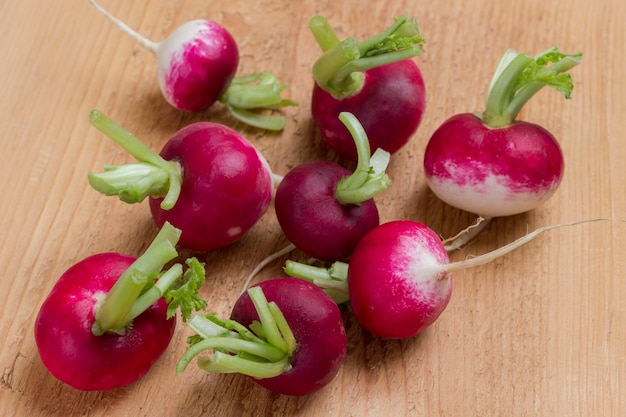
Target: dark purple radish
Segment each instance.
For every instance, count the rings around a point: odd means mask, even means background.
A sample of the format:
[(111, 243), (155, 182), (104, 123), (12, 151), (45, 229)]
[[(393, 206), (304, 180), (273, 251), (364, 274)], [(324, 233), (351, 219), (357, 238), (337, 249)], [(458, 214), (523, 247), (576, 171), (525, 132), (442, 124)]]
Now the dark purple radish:
[(152, 216), (159, 227), (168, 222), (182, 230), (180, 245), (192, 250), (205, 251), (217, 249), (231, 244), (243, 237), (260, 219), (270, 204), (274, 188), (271, 170), (267, 162), (254, 146), (236, 131), (220, 124), (209, 122), (196, 122), (181, 129), (172, 136), (164, 146), (160, 155), (151, 150), (137, 138), (95, 109), (89, 116), (93, 125), (133, 155), (140, 162), (119, 166), (106, 166), (104, 172), (88, 174), (91, 187), (106, 195), (117, 195), (122, 200), (129, 203), (138, 203), (149, 197)]
[(379, 224), (379, 214), (373, 197), (388, 188), (391, 182), (385, 172), (389, 159), (389, 153), (381, 149), (370, 158), (370, 151), (368, 137), (357, 119), (351, 113), (340, 113), (339, 119), (347, 128), (358, 151), (358, 163), (353, 173), (342, 166), (328, 161), (311, 161), (295, 167), (282, 178), (277, 188), (275, 198), (275, 210), (278, 221), (286, 237), (299, 249), (308, 255), (324, 261), (347, 260), (358, 242), (364, 235)]
[(254, 285), (238, 299), (233, 309), (230, 320), (221, 320), (213, 315), (196, 315), (187, 323), (198, 335), (190, 339), (190, 345), (177, 366), (177, 373), (181, 374), (195, 357), (210, 350), (210, 356), (200, 356), (197, 360), (197, 365), (208, 372), (225, 373), (237, 372), (249, 376), (258, 384), (271, 391), (287, 395), (299, 396), (309, 394), (319, 390), (330, 383), (339, 371), (347, 352), (346, 335), (340, 311), (334, 301), (316, 285), (296, 278), (276, 278)]
[(566, 55), (553, 48), (533, 57), (511, 50), (506, 52), (496, 70), (487, 94), (485, 111), (481, 113), (466, 113), (454, 115), (444, 122), (432, 135), (425, 150), (423, 164), (428, 185), (435, 195), (447, 204), (475, 214), (487, 220), (455, 243), (455, 247), (460, 246), (481, 230), (491, 218), (518, 214), (537, 208), (552, 196), (560, 185), (564, 172), (564, 159), (560, 145), (552, 134), (542, 127), (535, 124), (516, 120), (518, 114), (524, 104), (545, 85), (552, 86), (569, 98), (573, 87), (571, 76), (565, 72), (580, 63), (581, 54)]
[(41, 306), (34, 327), (35, 340), (42, 362), (53, 376), (76, 389), (88, 391), (104, 391), (131, 384), (144, 376), (169, 345), (176, 325), (175, 313), (177, 308), (181, 309), (183, 321), (195, 310), (204, 308), (207, 304), (196, 296), (204, 280), (204, 266), (192, 257), (186, 262), (189, 267), (183, 274), (183, 267), (178, 262), (163, 272), (163, 266), (177, 256), (175, 245), (181, 232), (166, 224), (145, 253), (138, 258), (118, 253), (102, 253), (85, 258), (68, 269), (59, 279)]
[(556, 228), (600, 220), (625, 221), (621, 219), (593, 219), (589, 220), (542, 227), (498, 249), (482, 255), (456, 262), (450, 262), (446, 249), (434, 231), (423, 224), (409, 220), (398, 220), (382, 224), (366, 235), (357, 245), (349, 264), (337, 262), (328, 269), (290, 261), (286, 262), (285, 271), (288, 275), (309, 281), (328, 291), (337, 302), (349, 301), (355, 317), (364, 328), (373, 334), (385, 338), (407, 338), (417, 335), (437, 320), (450, 301), (452, 289), (452, 273), (458, 271), (488, 263), (524, 245), (542, 233)]
[(324, 18), (316, 16), (310, 20), (310, 28), (324, 54), (314, 63), (313, 72), (315, 83), (312, 95), (311, 110), (313, 118), (321, 133), (322, 137), (331, 148), (344, 158), (355, 160), (358, 154), (352, 138), (337, 117), (342, 112), (352, 113), (361, 123), (368, 136), (372, 153), (381, 148), (393, 154), (405, 145), (416, 131), (421, 122), (426, 104), (426, 95), (423, 77), (417, 65), (410, 58), (421, 54), (423, 41), (415, 20), (402, 16), (387, 30), (369, 39), (358, 42), (352, 37), (340, 42)]
[(276, 115), (265, 115), (253, 112), (252, 109), (275, 109), (296, 104), (280, 97), (284, 88), (275, 76), (267, 72), (235, 77), (239, 62), (239, 51), (236, 41), (226, 28), (214, 21), (199, 19), (188, 21), (177, 28), (161, 42), (155, 42), (146, 38), (115, 17), (94, 0), (89, 0), (93, 7), (110, 20), (123, 32), (129, 36), (140, 45), (154, 54), (157, 61), (157, 71), (159, 87), (165, 100), (175, 108), (183, 111), (196, 112), (203, 111), (219, 100), (225, 104), (233, 116), (250, 125), (271, 130), (281, 130), (285, 124), (284, 117)]

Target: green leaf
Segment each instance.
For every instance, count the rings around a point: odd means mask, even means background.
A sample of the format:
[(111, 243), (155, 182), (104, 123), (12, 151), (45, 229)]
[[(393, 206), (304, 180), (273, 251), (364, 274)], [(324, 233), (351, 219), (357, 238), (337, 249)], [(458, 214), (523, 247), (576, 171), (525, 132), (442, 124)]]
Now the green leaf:
[(182, 320), (185, 321), (190, 317), (192, 312), (201, 310), (206, 308), (207, 304), (205, 300), (199, 298), (198, 293), (205, 280), (205, 271), (204, 264), (200, 262), (194, 257), (185, 260), (188, 267), (183, 276), (183, 279), (167, 291), (164, 297), (168, 305), (168, 318), (173, 317), (178, 309), (180, 309)]

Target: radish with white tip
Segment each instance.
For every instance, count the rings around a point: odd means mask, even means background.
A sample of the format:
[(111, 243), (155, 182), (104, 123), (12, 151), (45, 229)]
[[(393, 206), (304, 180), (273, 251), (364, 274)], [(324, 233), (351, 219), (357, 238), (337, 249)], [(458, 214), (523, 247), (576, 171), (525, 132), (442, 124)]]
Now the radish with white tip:
[(370, 232), (359, 242), (348, 264), (336, 261), (329, 269), (290, 261), (286, 261), (285, 274), (307, 280), (321, 287), (339, 303), (349, 301), (356, 319), (369, 332), (383, 338), (408, 338), (417, 335), (437, 320), (448, 304), (452, 293), (452, 273), (488, 263), (524, 245), (542, 233), (556, 228), (603, 220), (624, 222), (626, 220), (601, 218), (542, 227), (502, 247), (482, 255), (451, 263), (446, 249), (435, 232), (424, 224), (410, 220), (397, 220), (382, 224)]
[[(143, 36), (114, 16), (94, 0), (89, 0), (92, 6), (140, 45), (154, 54), (157, 60), (157, 70), (159, 86), (163, 96), (169, 104), (182, 111), (197, 112), (205, 110), (219, 100), (224, 102), (233, 116), (247, 124), (271, 130), (281, 130), (286, 123), (282, 116), (264, 115), (250, 112), (250, 109), (274, 109), (297, 104), (290, 100), (282, 99), (281, 94), (285, 86), (280, 84), (275, 76), (267, 72), (235, 77), (239, 62), (239, 48), (233, 36), (221, 25), (213, 21), (202, 19), (191, 20), (181, 25), (161, 42), (155, 42)], [(237, 91), (226, 94), (232, 83)]]

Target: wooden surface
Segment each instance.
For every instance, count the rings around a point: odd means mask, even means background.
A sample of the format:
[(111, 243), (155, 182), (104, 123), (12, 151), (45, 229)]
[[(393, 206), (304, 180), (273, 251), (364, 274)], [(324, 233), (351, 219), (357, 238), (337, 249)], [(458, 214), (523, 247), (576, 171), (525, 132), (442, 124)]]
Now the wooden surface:
[[(506, 47), (534, 54), (554, 45), (567, 52), (584, 51), (583, 63), (571, 71), (576, 85), (569, 101), (553, 90), (543, 89), (524, 109), (519, 118), (545, 126), (560, 140), (566, 159), (566, 173), (558, 193), (541, 208), (522, 215), (495, 220), (470, 246), (452, 254), (453, 260), (490, 251), (540, 226), (596, 217), (626, 217), (626, 144), (624, 56), (626, 4), (622, 0), (492, 2), (485, 0), (402, 1), (370, 2), (342, 1), (216, 0), (211, 2), (102, 0), (103, 5), (148, 37), (160, 41), (178, 25), (193, 18), (209, 18), (226, 26), (240, 44), (240, 74), (269, 69), (289, 86), (285, 93), (301, 105), (284, 111), (289, 121), (282, 134), (265, 133), (236, 123), (219, 104), (202, 114), (183, 114), (166, 105), (157, 87), (154, 57), (117, 30), (85, 1), (0, 0), (0, 113), (1, 139), (0, 259), (2, 264), (0, 302), (0, 416), (382, 416), (626, 416), (626, 225), (615, 223), (594, 223), (550, 232), (515, 252), (488, 265), (456, 274), (452, 300), (440, 319), (424, 333), (410, 340), (381, 340), (360, 329), (348, 311), (344, 313), (348, 338), (348, 358), (336, 379), (324, 389), (308, 397), (294, 398), (271, 394), (242, 376), (209, 375), (191, 365), (183, 376), (175, 376), (174, 365), (184, 350), (188, 329), (179, 324), (170, 347), (144, 379), (130, 386), (104, 393), (79, 392), (55, 380), (40, 363), (33, 336), (33, 324), (39, 306), (59, 276), (74, 262), (98, 252), (117, 251), (139, 256), (156, 233), (146, 204), (130, 205), (100, 195), (87, 184), (86, 174), (108, 164), (133, 160), (88, 123), (87, 113), (96, 106), (157, 150), (173, 132), (191, 122), (210, 119), (237, 128), (262, 151), (278, 175), (309, 159), (336, 159), (321, 140), (310, 119), (311, 67), (319, 52), (306, 24), (315, 13), (326, 16), (341, 37), (365, 38), (388, 27), (394, 14), (414, 15), (427, 42), (425, 54), (415, 59), (425, 76), (429, 103), (423, 123), (409, 144), (394, 156), (389, 172), (395, 184), (377, 199), (383, 221), (406, 218), (422, 221), (446, 238), (473, 222), (473, 216), (442, 204), (426, 187), (421, 165), (424, 146), (437, 125), (454, 113), (481, 110), (488, 81)], [(209, 309), (227, 316), (248, 273), (261, 258), (286, 245), (271, 208), (243, 240), (225, 249), (201, 255), (210, 272), (203, 293), (210, 301)], [(279, 275), (283, 258), (264, 269), (257, 279)]]

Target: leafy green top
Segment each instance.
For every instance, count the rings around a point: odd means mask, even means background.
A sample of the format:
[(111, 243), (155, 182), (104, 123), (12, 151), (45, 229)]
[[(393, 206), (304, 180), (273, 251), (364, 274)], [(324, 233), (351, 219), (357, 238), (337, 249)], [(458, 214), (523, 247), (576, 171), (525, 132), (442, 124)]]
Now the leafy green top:
[(549, 86), (557, 90), (569, 99), (574, 86), (571, 76), (567, 71), (581, 62), (582, 53), (568, 54), (561, 53), (557, 48), (553, 47), (533, 57), (510, 49), (505, 52), (498, 65), (488, 88), (485, 110), (480, 116), (485, 124), (491, 127), (501, 127), (509, 125), (514, 121), (524, 104), (544, 86)]

